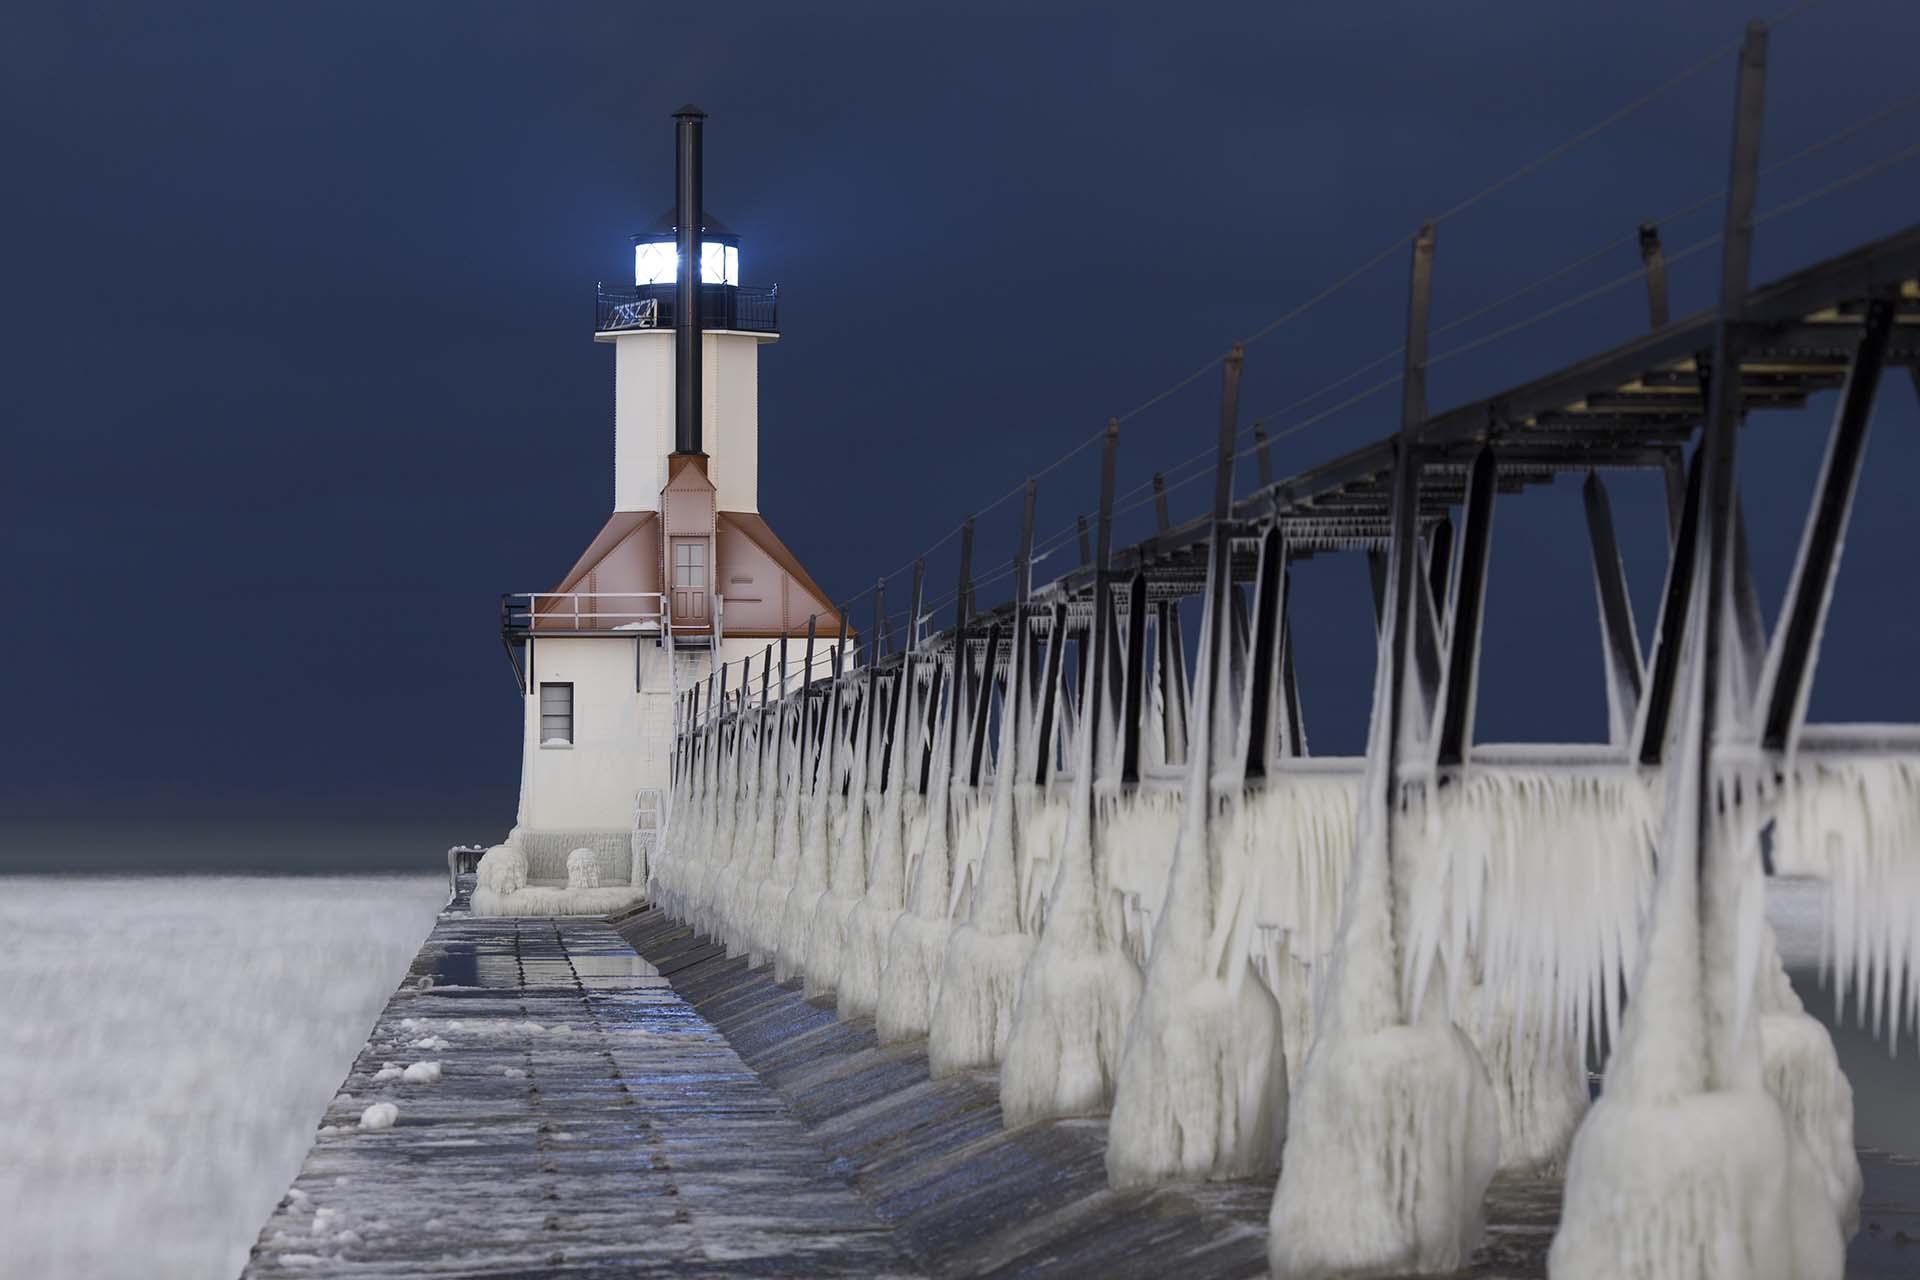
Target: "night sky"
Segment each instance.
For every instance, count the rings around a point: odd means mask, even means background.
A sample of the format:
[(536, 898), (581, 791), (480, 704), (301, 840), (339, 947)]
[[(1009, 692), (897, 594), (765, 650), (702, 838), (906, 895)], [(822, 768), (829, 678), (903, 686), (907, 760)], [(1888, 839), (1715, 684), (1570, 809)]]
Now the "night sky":
[[(0, 728), (0, 866), (432, 865), (450, 840), (495, 841), (511, 823), (518, 769), (517, 691), (496, 634), (498, 593), (550, 588), (606, 518), (612, 491), (612, 358), (590, 339), (594, 282), (632, 280), (629, 238), (672, 202), (672, 110), (687, 100), (707, 109), (707, 206), (742, 236), (742, 283), (780, 285), (782, 340), (762, 353), (762, 510), (834, 595), (849, 598), (1080, 441), (1443, 211), (1716, 52), (1727, 53), (1642, 110), (1439, 227), (1434, 321), (1445, 323), (1717, 189), (1726, 175), (1734, 45), (1750, 9), (1728, 3), (1299, 5), (844, 5), (16, 3), (0, 40), (6, 303), (0, 310), (0, 548), (9, 586), (4, 728)], [(1603, 736), (1599, 651), (1576, 476), (1502, 504), (1497, 519), (1478, 736), (1505, 741)], [(1812, 713), (1820, 719), (1920, 719), (1912, 479), (1920, 470), (1920, 410), (1903, 370), (1885, 383)], [(1920, 9), (1909, 0), (1826, 0), (1774, 32), (1764, 160), (1773, 165), (1913, 93)], [(1391, 351), (1403, 336), (1406, 254), (1249, 348), (1242, 418), (1281, 408)], [(1301, 569), (1294, 598), (1309, 739), (1323, 752), (1360, 748), (1373, 651), (1363, 562), (1328, 556)], [(1761, 595), (1770, 614), (1783, 587), (1832, 405), (1829, 395), (1800, 413), (1757, 417), (1741, 445)], [(1517, 382), (1645, 327), (1641, 287), (1633, 281), (1433, 369), (1434, 409)], [(1919, 160), (1818, 198), (1759, 227), (1757, 283), (1920, 217)], [(1121, 488), (1211, 446), (1219, 378), (1212, 372), (1126, 423)], [(1762, 178), (1761, 210), (1798, 199), (1920, 139), (1920, 110), (1906, 110)], [(1650, 635), (1665, 547), (1656, 477), (1613, 481), (1643, 638)], [(1390, 387), (1276, 447), (1283, 474), (1392, 431), (1398, 398)], [(1493, 332), (1634, 270), (1629, 242), (1501, 311), (1435, 338), (1436, 352)], [(1096, 455), (1086, 452), (1040, 484), (1043, 537), (1091, 503)], [(1719, 253), (1708, 247), (1675, 266), (1676, 315), (1712, 297)], [(1018, 512), (1009, 502), (983, 516), (980, 560), (1004, 563)], [(1712, 201), (1664, 230), (1670, 253), (1718, 230)], [(1396, 371), (1392, 360), (1274, 426), (1276, 431)], [(950, 541), (928, 560), (941, 591), (954, 573)], [(1204, 481), (1175, 492), (1176, 518), (1205, 502)]]

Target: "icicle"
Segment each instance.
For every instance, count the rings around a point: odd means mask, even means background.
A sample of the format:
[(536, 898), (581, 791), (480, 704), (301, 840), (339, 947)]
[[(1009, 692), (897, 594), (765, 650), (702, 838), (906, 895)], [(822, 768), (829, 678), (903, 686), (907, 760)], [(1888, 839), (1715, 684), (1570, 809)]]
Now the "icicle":
[(1471, 773), (1425, 795), (1422, 820), (1408, 821), (1403, 829), (1411, 869), (1406, 898), (1403, 989), (1424, 994), (1434, 974), (1445, 973), (1452, 982), (1439, 993), (1480, 1051), (1501, 1104), (1502, 1169), (1526, 1170), (1559, 1165), (1587, 1103), (1584, 1059), (1590, 1046), (1611, 1042), (1617, 1032), (1618, 994), (1628, 961), (1637, 955), (1653, 878), (1652, 821), (1645, 783), (1626, 765), (1584, 769), (1476, 765)]
[[(1911, 756), (1811, 757), (1803, 744), (1802, 753), (1787, 771), (1771, 801), (1773, 862), (1779, 874), (1815, 876), (1829, 881), (1823, 967), (1833, 974), (1837, 1008), (1844, 1012), (1849, 990), (1853, 991), (1855, 1017), (1864, 1023), (1871, 994), (1874, 1032), (1896, 1043), (1902, 1027), (1920, 1023), (1920, 858), (1920, 760)], [(1810, 728), (1802, 742), (1817, 739)]]

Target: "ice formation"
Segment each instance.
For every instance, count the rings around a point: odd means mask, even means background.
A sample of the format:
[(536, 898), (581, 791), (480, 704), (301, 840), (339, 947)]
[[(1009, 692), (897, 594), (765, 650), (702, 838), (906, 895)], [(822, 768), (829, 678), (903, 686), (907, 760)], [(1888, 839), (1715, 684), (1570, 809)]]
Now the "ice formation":
[(949, 903), (956, 806), (973, 802), (971, 787), (958, 792), (953, 784), (958, 745), (964, 736), (965, 685), (959, 680), (963, 659), (956, 659), (949, 680), (948, 695), (936, 725), (926, 807), (926, 820), (911, 882), (909, 909), (898, 916), (889, 937), (876, 1010), (876, 1032), (883, 1045), (918, 1038), (928, 1034), (941, 964), (950, 932)]
[(1808, 729), (1801, 753), (1776, 786), (1765, 775), (1748, 783), (1770, 787), (1754, 797), (1756, 826), (1762, 814), (1773, 818), (1770, 855), (1779, 874), (1816, 876), (1828, 881), (1825, 967), (1831, 972), (1839, 1005), (1845, 1006), (1851, 993), (1854, 1017), (1894, 1042), (1904, 1027), (1920, 1026), (1920, 911), (1920, 779), (1920, 757), (1827, 757), (1808, 750), (1819, 742), (1816, 730)]
[(841, 962), (846, 948), (846, 922), (866, 887), (866, 860), (874, 798), (871, 759), (874, 748), (873, 729), (878, 710), (878, 685), (873, 670), (869, 667), (865, 690), (855, 710), (857, 729), (851, 762), (844, 819), (831, 842), (827, 887), (815, 903), (807, 925), (803, 965), (804, 991), (809, 999), (836, 993)]
[[(1571, 1150), (1562, 1220), (1549, 1257), (1555, 1279), (1838, 1280), (1844, 1269), (1844, 1244), (1832, 1194), (1814, 1158), (1765, 1084), (1757, 994), (1766, 932), (1761, 916), (1760, 867), (1738, 838), (1717, 838), (1703, 850), (1697, 837), (1703, 728), (1699, 625), (1693, 625), (1683, 661), (1684, 726), (1672, 742), (1657, 889), (1644, 955), (1601, 1097), (1578, 1130)], [(1728, 788), (1715, 788), (1715, 806), (1726, 813), (1733, 798)], [(1691, 610), (1696, 624), (1704, 610), (1697, 596)]]
[(420, 1061), (408, 1065), (400, 1075), (403, 1082), (410, 1084), (438, 1084), (442, 1078), (442, 1069), (440, 1061)]
[[(1103, 833), (1095, 807), (1096, 732), (1079, 733), (1069, 812), (1042, 936), (1023, 971), (1000, 1078), (1001, 1108), (1009, 1127), (1050, 1118), (1103, 1113), (1111, 1104), (1127, 1027), (1140, 998), (1142, 983), (1136, 963), (1122, 948), (1115, 922), (1107, 916), (1101, 853)], [(1095, 644), (1081, 706), (1096, 720), (1104, 696), (1101, 647)]]
[(392, 1128), (398, 1119), (398, 1108), (394, 1103), (380, 1102), (369, 1105), (362, 1113), (358, 1124), (361, 1129), (371, 1131)]
[(1782, 1110), (1827, 1197), (1843, 1238), (1851, 1238), (1858, 1228), (1863, 1180), (1854, 1140), (1853, 1088), (1841, 1070), (1832, 1040), (1825, 1027), (1806, 1013), (1780, 962), (1770, 929), (1763, 926), (1767, 934), (1760, 963), (1758, 1004), (1764, 1085)]
[(1292, 1280), (1329, 1276), (1377, 1276), (1456, 1270), (1470, 1257), (1483, 1231), (1482, 1201), (1501, 1154), (1498, 1106), (1485, 1067), (1465, 1035), (1449, 1021), (1445, 1002), (1429, 992), (1418, 1017), (1410, 1018), (1402, 989), (1402, 934), (1397, 897), (1413, 869), (1396, 866), (1389, 856), (1418, 861), (1418, 846), (1401, 852), (1404, 807), (1424, 785), (1395, 786), (1392, 700), (1399, 694), (1390, 675), (1396, 604), (1390, 600), (1381, 627), (1367, 759), (1342, 918), (1317, 1011), (1316, 1035), (1291, 1104), (1286, 1156), (1270, 1214), (1269, 1255), (1274, 1276)]
[(904, 908), (905, 881), (906, 793), (907, 750), (911, 729), (909, 710), (916, 701), (912, 657), (910, 653), (896, 678), (888, 718), (892, 726), (884, 741), (886, 784), (875, 802), (866, 890), (848, 916), (845, 931), (845, 947), (838, 970), (837, 1007), (840, 1018), (866, 1017), (876, 1012), (889, 937)]
[[(987, 829), (967, 918), (953, 928), (945, 951), (929, 1029), (929, 1068), (935, 1078), (966, 1070), (991, 1068), (1001, 1060), (1008, 1038), (1021, 973), (1034, 947), (1034, 939), (1022, 929), (1018, 877), (1024, 841), (1022, 819), (1033, 806), (1039, 789), (1030, 782), (1019, 782), (1023, 756), (1018, 747), (1024, 717), (1020, 706), (1027, 635), (1024, 625), (1017, 627), (1000, 718), (1000, 742)], [(984, 678), (991, 679), (992, 654)]]
[[(1119, 1187), (1173, 1179), (1246, 1177), (1271, 1170), (1278, 1161), (1289, 1113), (1285, 1049), (1280, 1007), (1254, 971), (1251, 955), (1252, 909), (1241, 869), (1214, 840), (1220, 810), (1230, 802), (1214, 791), (1212, 734), (1198, 731), (1189, 743), (1182, 821), (1140, 1003), (1127, 1030), (1116, 1086), (1106, 1163), (1109, 1181)], [(1224, 676), (1222, 622), (1217, 605), (1223, 556), (1216, 554), (1209, 575), (1195, 697), (1201, 708), (1212, 704), (1211, 684)]]
[(1470, 773), (1426, 794), (1399, 828), (1409, 873), (1403, 882), (1403, 990), (1423, 994), (1434, 989), (1483, 1057), (1500, 1107), (1501, 1168), (1523, 1170), (1559, 1166), (1587, 1104), (1586, 1051), (1617, 1037), (1623, 979), (1631, 979), (1653, 881), (1653, 824), (1645, 781), (1626, 764), (1554, 768), (1476, 764)]
[(478, 864), (476, 879), (477, 889), (504, 896), (524, 888), (527, 882), (527, 861), (518, 848), (506, 845), (496, 845), (485, 853)]
[(808, 798), (795, 879), (783, 905), (775, 956), (775, 981), (786, 983), (802, 975), (813, 910), (827, 888), (832, 836), (841, 825), (835, 812), (840, 806), (841, 680), (837, 673), (830, 691), (821, 734), (821, 756), (810, 784), (803, 779)]
[[(776, 775), (778, 788), (772, 854), (767, 877), (757, 886), (750, 925), (756, 963), (775, 962), (778, 953), (784, 908), (798, 873), (803, 814), (801, 781), (808, 761), (806, 738), (809, 730), (805, 714), (807, 699), (802, 694), (799, 708), (790, 714), (785, 701), (780, 708)], [(785, 686), (785, 660), (781, 662), (782, 682)]]
[(601, 887), (600, 867), (597, 856), (592, 849), (579, 848), (569, 852), (566, 864), (568, 876), (567, 887), (571, 890), (594, 889)]

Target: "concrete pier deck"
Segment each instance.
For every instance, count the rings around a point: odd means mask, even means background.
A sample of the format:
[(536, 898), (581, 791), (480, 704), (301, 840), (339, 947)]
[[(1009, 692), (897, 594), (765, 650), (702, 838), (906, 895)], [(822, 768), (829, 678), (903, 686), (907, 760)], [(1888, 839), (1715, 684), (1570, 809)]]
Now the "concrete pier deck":
[[(888, 1226), (847, 1182), (778, 1094), (607, 925), (595, 920), (485, 919), (441, 916), (334, 1101), (294, 1186), (264, 1226), (245, 1276), (909, 1276), (917, 1270), (895, 1247)], [(439, 1061), (443, 1076), (435, 1085), (374, 1080), (383, 1064)], [(398, 1105), (398, 1124), (380, 1132), (358, 1128), (363, 1108), (383, 1099)]]
[[(991, 1072), (929, 1080), (924, 1043), (879, 1047), (870, 1021), (841, 1022), (834, 1013), (655, 909), (616, 922), (441, 916), (334, 1101), (295, 1184), (263, 1228), (246, 1276), (946, 1276), (1261, 1277), (1271, 1180), (1114, 1192), (1105, 1185), (1105, 1122), (1090, 1119), (1005, 1129)], [(1864, 1226), (1849, 1252), (1848, 1276), (1872, 1279), (1920, 1274), (1920, 1162), (1865, 1152)], [(1561, 1201), (1558, 1179), (1501, 1177), (1488, 1194), (1486, 1242), (1462, 1277), (1541, 1280)], [(384, 1064), (439, 1061), (438, 1084), (375, 1079)], [(383, 1099), (399, 1107), (393, 1129), (361, 1130), (362, 1110)]]

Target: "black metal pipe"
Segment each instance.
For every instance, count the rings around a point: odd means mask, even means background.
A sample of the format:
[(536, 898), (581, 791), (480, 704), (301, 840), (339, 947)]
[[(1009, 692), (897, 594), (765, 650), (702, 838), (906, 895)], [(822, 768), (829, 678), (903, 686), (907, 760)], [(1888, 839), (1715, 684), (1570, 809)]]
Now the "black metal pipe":
[(703, 122), (707, 114), (689, 103), (676, 112), (676, 232), (679, 259), (676, 280), (675, 332), (676, 352), (676, 453), (704, 455), (702, 435), (702, 328), (699, 305), (703, 211)]

